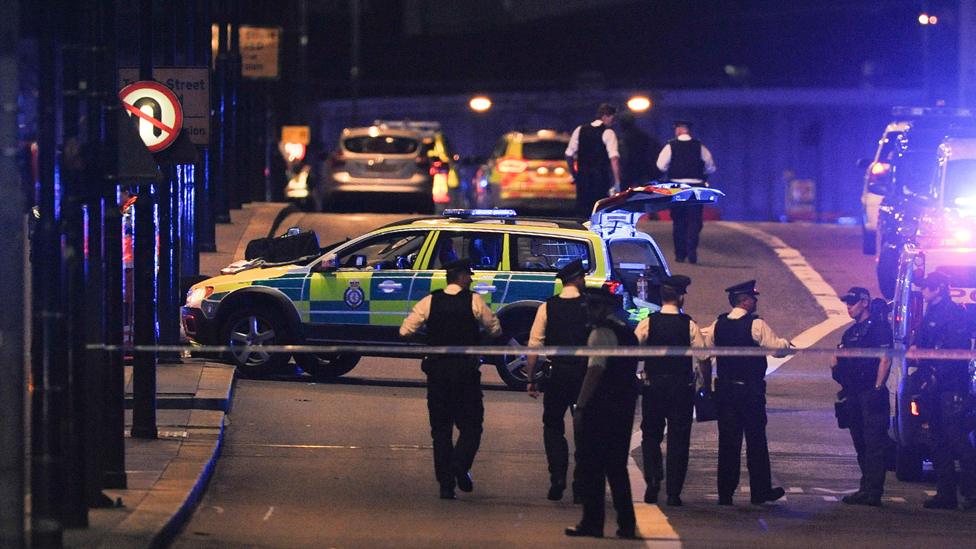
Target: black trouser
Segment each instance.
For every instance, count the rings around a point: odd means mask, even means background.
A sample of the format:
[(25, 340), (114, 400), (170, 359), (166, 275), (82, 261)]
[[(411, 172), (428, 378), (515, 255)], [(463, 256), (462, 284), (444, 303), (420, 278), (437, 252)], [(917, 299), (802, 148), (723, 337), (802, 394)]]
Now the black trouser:
[(577, 436), (580, 443), (578, 469), (583, 502), (583, 517), (579, 525), (586, 530), (603, 531), (605, 516), (605, 484), (609, 483), (619, 528), (623, 530), (633, 530), (636, 523), (627, 465), (636, 401), (632, 396), (594, 404), (585, 410)]
[(890, 414), (889, 395), (887, 389), (877, 390), (869, 388), (859, 391), (847, 391), (846, 404), (851, 436), (857, 455), (858, 462), (861, 472), (860, 491), (868, 494), (873, 497), (879, 497), (883, 494), (886, 471), (885, 462), (885, 451), (888, 444), (887, 428)]
[(580, 172), (575, 179), (576, 193), (576, 205), (577, 213), (588, 218), (592, 212), (594, 204), (597, 201), (607, 197), (609, 189), (612, 185), (610, 171), (596, 170)]
[[(965, 423), (965, 407), (966, 391), (943, 391), (938, 394), (938, 401), (932, 423), (932, 433), (934, 441), (932, 452), (932, 461), (936, 476), (938, 497), (955, 500), (957, 496), (957, 486), (965, 498), (976, 498), (976, 451), (969, 439)], [(954, 463), (955, 459), (959, 460), (959, 468), (958, 477)]]
[(751, 496), (753, 500), (761, 500), (771, 489), (771, 479), (770, 462), (765, 428), (767, 423), (765, 390), (765, 380), (756, 380), (744, 383), (718, 379), (716, 385), (719, 438), (718, 490), (719, 496), (731, 497), (739, 483), (743, 434), (747, 445), (747, 467), (749, 472)]
[(678, 260), (683, 260), (687, 258), (697, 262), (697, 249), (699, 242), (699, 236), (703, 226), (703, 206), (699, 205), (679, 206), (670, 208), (673, 225), (673, 236), (675, 255)]
[[(431, 364), (426, 360), (423, 369), (427, 375), (427, 401), (433, 446), (435, 477), (442, 486), (454, 488), (455, 476), (470, 470), (480, 444), (484, 414), (480, 381), (481, 375), (476, 365), (472, 365), (470, 360), (460, 359), (456, 360), (441, 360)], [(456, 425), (459, 432), (456, 445), (453, 440), (453, 429)]]
[(694, 379), (689, 375), (659, 375), (649, 374), (648, 385), (643, 387), (641, 400), (642, 412), (641, 428), (642, 432), (642, 447), (645, 482), (656, 490), (664, 476), (664, 469), (661, 448), (666, 426), (667, 430), (667, 480), (666, 489), (669, 496), (680, 495), (687, 472), (694, 403)]
[[(568, 443), (565, 436), (565, 418), (567, 410), (576, 402), (585, 372), (585, 368), (554, 364), (552, 377), (546, 381), (543, 402), (543, 427), (544, 445), (547, 458), (551, 484), (565, 486), (568, 468)], [(573, 474), (573, 493), (578, 494), (578, 468)], [(579, 441), (574, 432), (575, 460), (578, 464)]]

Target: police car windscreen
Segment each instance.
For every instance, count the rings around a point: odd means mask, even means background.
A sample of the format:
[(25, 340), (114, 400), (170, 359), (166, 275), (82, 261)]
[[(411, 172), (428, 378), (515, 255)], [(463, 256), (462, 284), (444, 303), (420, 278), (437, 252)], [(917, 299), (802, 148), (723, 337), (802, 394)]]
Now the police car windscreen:
[(964, 160), (951, 160), (947, 166), (945, 185), (945, 199), (944, 203), (946, 207), (959, 206), (976, 206), (976, 159), (966, 159)]
[(558, 140), (540, 140), (536, 141), (523, 142), (523, 160), (563, 160), (565, 157), (565, 151), (567, 146), (567, 142)]
[(387, 154), (396, 155), (411, 154), (416, 152), (419, 146), (418, 141), (409, 137), (387, 136), (372, 136), (351, 137), (344, 140), (343, 145), (345, 149), (352, 153), (365, 154)]

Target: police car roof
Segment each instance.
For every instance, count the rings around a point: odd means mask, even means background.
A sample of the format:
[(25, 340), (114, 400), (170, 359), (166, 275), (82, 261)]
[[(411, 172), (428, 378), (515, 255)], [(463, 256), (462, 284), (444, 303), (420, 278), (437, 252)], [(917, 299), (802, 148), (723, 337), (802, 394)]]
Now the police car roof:
[(512, 225), (518, 226), (541, 227), (581, 230), (587, 230), (580, 220), (571, 218), (527, 217), (496, 217), (484, 216), (464, 218), (454, 217), (433, 216), (404, 219), (385, 225), (380, 229), (410, 225), (436, 225), (469, 224)]

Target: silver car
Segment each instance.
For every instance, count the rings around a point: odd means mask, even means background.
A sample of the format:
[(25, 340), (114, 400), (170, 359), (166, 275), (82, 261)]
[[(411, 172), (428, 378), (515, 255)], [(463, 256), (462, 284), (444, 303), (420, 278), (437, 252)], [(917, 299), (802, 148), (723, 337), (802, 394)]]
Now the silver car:
[(314, 198), (316, 207), (319, 211), (331, 209), (340, 196), (358, 195), (369, 200), (386, 201), (408, 199), (412, 208), (425, 212), (434, 212), (432, 158), (428, 153), (431, 147), (432, 138), (419, 131), (409, 128), (391, 128), (384, 124), (365, 127), (344, 129), (340, 137), (338, 148), (327, 158)]

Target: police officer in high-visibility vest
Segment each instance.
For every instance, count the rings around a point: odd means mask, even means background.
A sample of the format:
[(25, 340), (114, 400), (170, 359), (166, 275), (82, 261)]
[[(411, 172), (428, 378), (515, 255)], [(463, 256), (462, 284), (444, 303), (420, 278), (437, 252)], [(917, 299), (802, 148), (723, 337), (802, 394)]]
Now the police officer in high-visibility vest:
[[(579, 439), (578, 466), (583, 508), (583, 516), (578, 524), (565, 530), (567, 536), (581, 536), (602, 537), (605, 518), (605, 490), (609, 483), (618, 526), (617, 536), (623, 538), (636, 538), (636, 520), (627, 466), (638, 389), (636, 375), (638, 358), (634, 357), (607, 357), (593, 356), (588, 359), (586, 372), (574, 414), (574, 423)], [(593, 347), (633, 346), (637, 344), (636, 337), (624, 321), (619, 318), (620, 304), (615, 297), (603, 288), (586, 290), (587, 308), (591, 328), (586, 345)]]
[[(976, 450), (970, 440), (967, 413), (971, 402), (968, 360), (922, 360), (919, 369), (929, 369), (934, 382), (932, 386), (932, 398), (928, 399), (932, 408), (931, 428), (933, 443), (931, 450), (932, 463), (936, 476), (936, 494), (924, 502), (923, 507), (931, 509), (956, 509), (959, 505), (957, 490), (963, 495), (962, 509), (967, 510), (976, 508)], [(930, 349), (958, 349), (967, 350), (971, 348), (971, 337), (964, 308), (951, 300), (949, 292), (950, 278), (944, 273), (936, 271), (929, 274), (921, 283), (923, 300), (927, 307), (911, 348)], [(959, 464), (958, 475), (955, 463), (958, 458)]]
[[(662, 356), (644, 358), (643, 383), (641, 394), (642, 421), (641, 421), (644, 474), (647, 485), (644, 497), (645, 503), (656, 503), (661, 482), (665, 477), (661, 446), (667, 428), (667, 503), (670, 507), (683, 505), (680, 496), (687, 471), (694, 404), (695, 376), (692, 357)], [(682, 275), (673, 275), (663, 280), (660, 287), (662, 309), (642, 320), (634, 331), (640, 344), (651, 346), (690, 347), (704, 347), (704, 339), (698, 326), (690, 316), (682, 312), (684, 297), (692, 279)], [(710, 370), (701, 374), (701, 379), (711, 379)], [(699, 363), (699, 368), (710, 368), (710, 362)]]
[[(568, 461), (568, 445), (565, 435), (565, 418), (567, 410), (576, 402), (586, 369), (587, 357), (565, 356), (552, 356), (550, 375), (546, 382), (543, 404), (543, 435), (550, 476), (550, 485), (547, 498), (554, 501), (561, 500), (567, 483)], [(581, 260), (577, 259), (558, 270), (557, 276), (564, 286), (559, 294), (550, 298), (538, 308), (529, 336), (528, 347), (555, 346), (585, 346), (590, 331), (587, 325), (587, 315), (585, 299), (581, 293), (585, 286), (585, 269)], [(528, 354), (527, 359), (528, 393), (533, 399), (539, 396), (539, 386), (534, 380), (538, 362), (538, 355)], [(574, 470), (573, 493), (575, 502), (579, 502), (578, 477)]]
[[(706, 186), (707, 176), (715, 172), (716, 168), (711, 152), (698, 140), (693, 138), (690, 133), (691, 122), (676, 120), (673, 125), (675, 137), (662, 148), (656, 163), (659, 170), (666, 174), (666, 179), (672, 182), (688, 184), (694, 186)], [(697, 251), (699, 236), (703, 226), (703, 205), (680, 205), (670, 208), (673, 225), (673, 236), (676, 260), (682, 262), (698, 263)]]
[[(468, 493), (474, 489), (470, 470), (480, 444), (484, 412), (480, 382), (479, 357), (475, 355), (441, 355), (425, 357), (421, 368), (427, 376), (427, 400), (433, 445), (435, 475), (440, 487), (440, 498), (455, 499), (454, 485)], [(482, 331), (490, 338), (502, 334), (499, 321), (479, 295), (469, 290), (473, 275), (468, 259), (459, 259), (444, 266), (447, 272), (447, 286), (442, 290), (436, 290), (416, 304), (400, 327), (400, 335), (407, 338), (415, 335), (426, 324), (426, 343), (433, 346), (455, 346), (478, 345), (482, 340)], [(453, 428), (456, 424), (459, 432), (456, 444), (453, 439)]]
[[(742, 441), (744, 434), (747, 447), (747, 466), (749, 473), (751, 503), (757, 505), (777, 500), (785, 494), (784, 488), (772, 486), (769, 455), (766, 434), (766, 384), (764, 378), (767, 366), (766, 356), (718, 356), (715, 393), (718, 415), (719, 445), (718, 482), (719, 505), (732, 505), (732, 496), (739, 483)], [(778, 337), (764, 320), (755, 314), (759, 292), (755, 289), (756, 281), (751, 280), (725, 289), (733, 310), (720, 316), (705, 333), (705, 346), (726, 347), (758, 347), (788, 350), (791, 346), (790, 341)]]

